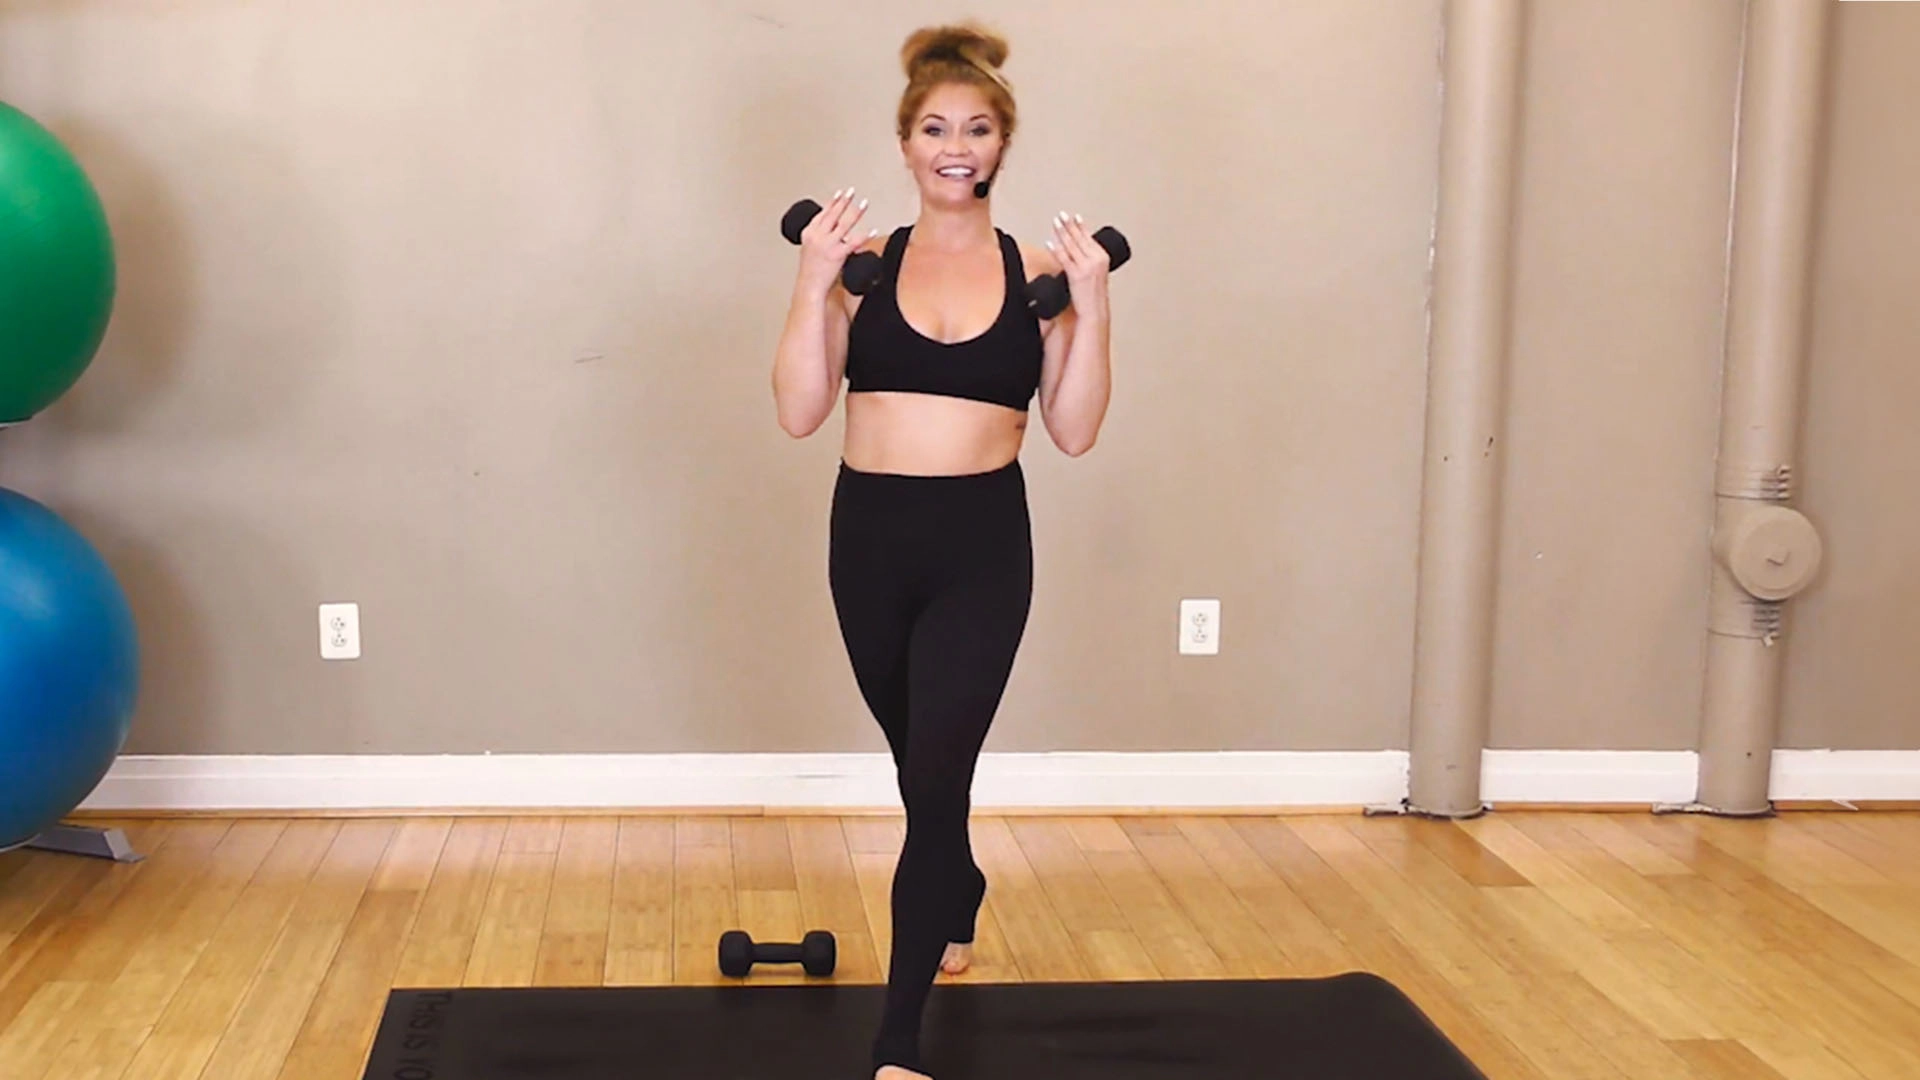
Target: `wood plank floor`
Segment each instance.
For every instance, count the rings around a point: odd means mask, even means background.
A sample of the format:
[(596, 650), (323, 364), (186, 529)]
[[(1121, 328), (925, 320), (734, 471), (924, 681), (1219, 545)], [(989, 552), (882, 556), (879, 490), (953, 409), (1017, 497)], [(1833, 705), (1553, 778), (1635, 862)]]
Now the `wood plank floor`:
[[(1495, 1080), (1909, 1080), (1920, 1075), (1920, 813), (1803, 812), (1761, 822), (1623, 813), (1498, 812), (1469, 823), (1351, 816), (975, 818), (975, 855), (991, 881), (970, 981), (1314, 976), (1366, 968), (1400, 985)], [(356, 1080), (390, 986), (716, 983), (715, 940), (730, 926), (784, 941), (820, 926), (839, 936), (842, 980), (879, 982), (889, 940), (888, 888), (902, 824), (873, 817), (173, 819), (122, 823), (146, 861), (123, 865), (33, 851), (0, 855), (0, 1076), (12, 1080)]]

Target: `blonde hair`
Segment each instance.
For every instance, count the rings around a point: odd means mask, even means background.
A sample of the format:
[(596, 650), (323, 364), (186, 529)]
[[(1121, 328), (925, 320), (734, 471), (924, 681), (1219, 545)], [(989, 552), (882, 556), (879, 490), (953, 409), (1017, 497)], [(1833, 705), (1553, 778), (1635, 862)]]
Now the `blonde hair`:
[(906, 139), (922, 104), (933, 89), (943, 84), (960, 83), (981, 87), (998, 114), (1004, 137), (1010, 138), (1017, 123), (1017, 109), (1011, 85), (1000, 70), (1010, 52), (1006, 37), (975, 22), (919, 28), (907, 37), (901, 49), (901, 63), (908, 80), (899, 105), (897, 120), (898, 137)]

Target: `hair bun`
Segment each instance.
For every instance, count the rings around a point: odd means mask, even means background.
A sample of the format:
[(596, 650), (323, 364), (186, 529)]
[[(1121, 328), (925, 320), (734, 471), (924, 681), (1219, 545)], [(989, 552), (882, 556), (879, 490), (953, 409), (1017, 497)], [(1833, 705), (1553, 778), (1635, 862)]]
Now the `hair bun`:
[(896, 116), (896, 132), (903, 141), (908, 138), (918, 111), (928, 95), (940, 86), (954, 84), (972, 86), (983, 91), (999, 119), (1003, 136), (1010, 138), (1017, 124), (1017, 111), (1010, 82), (1000, 69), (1010, 53), (1006, 37), (973, 20), (919, 28), (906, 37), (899, 54), (908, 79)]
[(1005, 37), (976, 23), (967, 22), (919, 29), (909, 35), (902, 47), (901, 58), (904, 71), (910, 79), (923, 64), (945, 60), (969, 63), (993, 72), (1006, 62), (1010, 49)]

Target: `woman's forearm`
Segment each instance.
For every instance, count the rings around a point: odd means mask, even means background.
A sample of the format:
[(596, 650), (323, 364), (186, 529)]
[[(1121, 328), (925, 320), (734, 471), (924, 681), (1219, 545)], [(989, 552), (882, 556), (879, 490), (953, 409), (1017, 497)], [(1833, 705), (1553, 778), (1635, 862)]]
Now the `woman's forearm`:
[(1069, 456), (1079, 456), (1091, 449), (1102, 426), (1111, 396), (1110, 313), (1102, 302), (1083, 307), (1076, 302), (1076, 319), (1048, 421), (1056, 444)]

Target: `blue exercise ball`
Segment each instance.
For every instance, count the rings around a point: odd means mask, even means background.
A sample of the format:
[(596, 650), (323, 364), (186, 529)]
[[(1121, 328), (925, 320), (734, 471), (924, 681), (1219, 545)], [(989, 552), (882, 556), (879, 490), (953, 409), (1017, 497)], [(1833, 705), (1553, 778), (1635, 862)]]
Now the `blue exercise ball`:
[(28, 842), (76, 808), (99, 784), (126, 742), (137, 696), (139, 665), (135, 623), (123, 590), (100, 554), (84, 537), (44, 504), (0, 487), (0, 851)]

